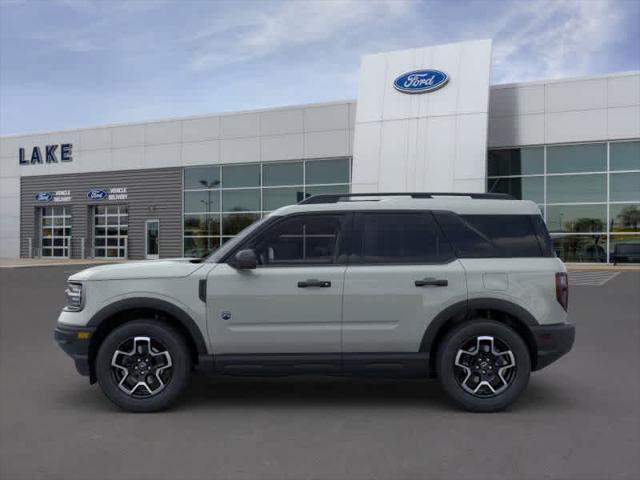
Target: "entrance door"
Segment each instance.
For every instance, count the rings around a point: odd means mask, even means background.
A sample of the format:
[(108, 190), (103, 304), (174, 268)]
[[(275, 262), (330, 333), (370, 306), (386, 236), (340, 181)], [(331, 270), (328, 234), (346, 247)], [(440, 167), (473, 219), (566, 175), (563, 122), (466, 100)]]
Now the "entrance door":
[(92, 206), (93, 212), (93, 256), (96, 258), (127, 258), (128, 240), (128, 205), (112, 205), (106, 206), (100, 205)]
[(42, 257), (70, 257), (71, 233), (72, 225), (70, 208), (62, 206), (43, 207), (40, 212), (41, 220), (40, 244)]
[(340, 214), (309, 214), (282, 219), (263, 232), (250, 239), (240, 249), (253, 249), (258, 259), (258, 268), (251, 270), (239, 270), (228, 264), (219, 264), (210, 272), (207, 284), (208, 330), (216, 354), (339, 353), (341, 324), (343, 283), (346, 266), (337, 264), (345, 216)]
[(145, 259), (159, 259), (159, 222), (158, 218), (153, 220), (146, 220), (145, 225), (145, 230), (146, 234), (145, 239)]

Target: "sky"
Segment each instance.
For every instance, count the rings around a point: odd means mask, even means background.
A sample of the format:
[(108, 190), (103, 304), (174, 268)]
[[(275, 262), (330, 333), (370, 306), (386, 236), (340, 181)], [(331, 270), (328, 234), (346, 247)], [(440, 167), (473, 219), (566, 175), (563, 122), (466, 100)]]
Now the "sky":
[(640, 70), (640, 0), (464, 0), (427, 1), (409, 0), (229, 1), (183, 0), (0, 0), (0, 134), (25, 133), (328, 101), (356, 99), (360, 58), (363, 54), (493, 37), (492, 84), (635, 70)]

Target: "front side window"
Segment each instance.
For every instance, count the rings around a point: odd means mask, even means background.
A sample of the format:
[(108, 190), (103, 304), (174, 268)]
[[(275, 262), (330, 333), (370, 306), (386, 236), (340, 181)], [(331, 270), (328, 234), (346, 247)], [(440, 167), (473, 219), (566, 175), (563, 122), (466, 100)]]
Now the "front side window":
[(450, 260), (453, 256), (452, 249), (441, 233), (431, 214), (427, 213), (369, 213), (361, 215), (361, 225), (359, 229), (361, 238), (361, 263), (370, 264), (403, 264), (438, 263)]
[(282, 220), (262, 234), (249, 242), (246, 248), (250, 248), (255, 251), (259, 265), (303, 265), (332, 264), (336, 262), (343, 215), (301, 215)]

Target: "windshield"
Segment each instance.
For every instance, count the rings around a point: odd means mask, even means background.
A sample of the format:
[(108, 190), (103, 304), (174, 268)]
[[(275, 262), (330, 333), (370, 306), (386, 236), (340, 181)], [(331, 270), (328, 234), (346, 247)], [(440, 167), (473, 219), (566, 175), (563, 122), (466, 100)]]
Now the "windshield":
[(218, 249), (213, 252), (202, 260), (202, 262), (211, 263), (218, 263), (220, 259), (227, 255), (228, 252), (232, 250), (249, 235), (254, 231), (265, 223), (271, 216), (266, 216), (261, 219), (244, 228), (234, 237), (228, 241)]

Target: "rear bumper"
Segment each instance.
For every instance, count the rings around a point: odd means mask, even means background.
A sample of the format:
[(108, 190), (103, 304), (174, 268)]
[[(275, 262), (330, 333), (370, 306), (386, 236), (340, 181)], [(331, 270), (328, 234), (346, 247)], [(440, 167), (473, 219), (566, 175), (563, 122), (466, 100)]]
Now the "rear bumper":
[(86, 376), (90, 376), (89, 350), (90, 339), (95, 329), (86, 327), (80, 327), (58, 324), (54, 331), (54, 339), (62, 349), (66, 353), (74, 360), (77, 371), (82, 375)]
[(575, 338), (575, 325), (567, 323), (546, 325), (530, 327), (537, 345), (537, 361), (534, 370), (539, 370), (551, 364), (567, 353), (572, 349)]

